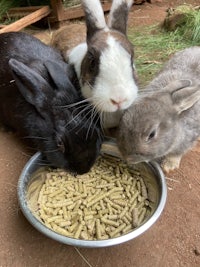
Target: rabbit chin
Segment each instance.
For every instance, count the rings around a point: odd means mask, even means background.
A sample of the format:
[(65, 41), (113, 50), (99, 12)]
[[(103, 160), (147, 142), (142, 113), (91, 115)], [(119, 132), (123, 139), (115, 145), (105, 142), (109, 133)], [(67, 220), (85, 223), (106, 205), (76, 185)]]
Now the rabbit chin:
[(128, 164), (137, 164), (143, 162), (148, 162), (152, 160), (142, 155), (134, 155), (133, 153), (133, 155), (125, 157), (125, 161), (126, 160)]
[(113, 128), (118, 126), (119, 124), (120, 119), (123, 113), (123, 111), (119, 110), (115, 111), (117, 112), (103, 112), (101, 118), (102, 126), (103, 124), (104, 128)]

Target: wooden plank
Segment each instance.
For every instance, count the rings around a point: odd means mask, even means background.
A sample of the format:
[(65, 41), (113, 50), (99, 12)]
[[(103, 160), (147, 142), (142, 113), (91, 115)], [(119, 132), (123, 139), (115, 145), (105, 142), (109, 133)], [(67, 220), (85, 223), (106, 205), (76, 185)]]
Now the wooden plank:
[(51, 3), (52, 11), (56, 19), (56, 21), (62, 21), (64, 18), (64, 9), (63, 5), (62, 0), (51, 0), (50, 3)]
[(83, 13), (82, 7), (73, 7), (65, 9), (64, 10), (63, 15), (63, 19), (66, 20), (68, 20), (76, 18), (80, 18), (84, 16), (84, 11)]
[(0, 24), (0, 28), (3, 28), (7, 26), (8, 25)]
[(5, 18), (9, 17), (10, 18), (18, 18), (23, 17), (31, 13), (36, 11), (41, 8), (45, 6), (29, 6), (27, 7), (18, 7), (9, 9), (3, 17)]
[[(84, 12), (82, 8), (83, 7), (76, 7), (64, 8), (63, 6), (62, 14), (57, 17), (52, 18), (51, 16), (50, 21), (55, 22), (66, 20), (68, 20), (78, 18), (84, 17)], [(102, 7), (104, 11), (105, 12), (110, 10), (111, 4), (112, 3), (106, 3), (102, 5)]]
[(11, 14), (21, 12), (26, 12), (30, 13), (35, 11), (45, 6), (29, 6), (27, 7), (17, 7), (11, 8), (6, 12), (9, 14)]
[(14, 31), (18, 31), (31, 24), (36, 22), (50, 14), (51, 10), (49, 6), (43, 6), (43, 7), (32, 13), (20, 19), (15, 22), (8, 25), (2, 29), (0, 29), (0, 33)]

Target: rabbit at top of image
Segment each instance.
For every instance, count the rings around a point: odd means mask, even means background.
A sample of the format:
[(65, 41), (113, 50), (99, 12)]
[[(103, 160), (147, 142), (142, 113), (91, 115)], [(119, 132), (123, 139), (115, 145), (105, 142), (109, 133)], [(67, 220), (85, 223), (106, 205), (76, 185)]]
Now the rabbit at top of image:
[(74, 23), (74, 22), (63, 26), (58, 29), (54, 31), (53, 31), (50, 42), (49, 44), (54, 47), (60, 51), (65, 61), (66, 60), (67, 62), (68, 58), (68, 55), (73, 48), (81, 43), (86, 41), (86, 27), (84, 23), (80, 22)]
[(99, 122), (94, 117), (93, 111), (90, 106), (80, 95), (79, 91), (75, 88), (76, 84), (76, 76), (71, 66), (65, 63), (58, 52), (32, 36), (21, 32), (0, 34), (0, 41), (1, 46), (0, 55), (1, 59), (0, 66), (0, 120), (3, 124), (12, 129), (18, 131), (21, 137), (32, 141), (33, 147), (42, 152), (47, 160), (55, 167), (60, 167), (75, 173), (81, 174), (89, 171), (99, 154), (102, 141), (102, 134)]
[(182, 156), (195, 145), (195, 142), (200, 136), (200, 47), (191, 47), (178, 52), (167, 62), (159, 73), (150, 83), (141, 94), (130, 108), (126, 110), (121, 119), (117, 135), (117, 141), (119, 149), (124, 157), (129, 161), (133, 163), (138, 163), (144, 161), (160, 160), (163, 171), (168, 172), (179, 167)]
[(85, 14), (85, 18), (87, 30), (86, 42), (78, 45), (72, 49), (68, 55), (68, 62), (73, 65), (77, 74), (80, 84), (82, 94), (84, 98), (88, 99), (100, 114), (101, 120), (104, 128), (111, 128), (117, 126), (123, 110), (129, 107), (136, 98), (138, 90), (136, 72), (134, 65), (134, 51), (133, 46), (127, 37), (127, 23), (129, 11), (133, 4), (133, 0), (113, 0), (107, 23), (106, 22), (101, 4), (99, 0), (82, 0), (82, 4)]

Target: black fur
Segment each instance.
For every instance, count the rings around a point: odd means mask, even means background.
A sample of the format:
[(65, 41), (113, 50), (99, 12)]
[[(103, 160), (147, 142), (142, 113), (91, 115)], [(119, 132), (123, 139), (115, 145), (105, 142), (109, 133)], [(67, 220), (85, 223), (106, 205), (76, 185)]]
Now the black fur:
[(33, 146), (44, 154), (46, 158), (53, 166), (63, 168), (79, 174), (89, 171), (99, 153), (102, 141), (102, 135), (100, 125), (90, 118), (91, 111), (88, 103), (86, 111), (78, 105), (71, 107), (63, 107), (83, 100), (78, 89), (78, 86), (74, 71), (69, 65), (64, 62), (59, 52), (44, 44), (33, 36), (20, 32), (5, 33), (0, 35), (0, 119), (5, 125), (19, 132), (22, 137), (31, 139)]

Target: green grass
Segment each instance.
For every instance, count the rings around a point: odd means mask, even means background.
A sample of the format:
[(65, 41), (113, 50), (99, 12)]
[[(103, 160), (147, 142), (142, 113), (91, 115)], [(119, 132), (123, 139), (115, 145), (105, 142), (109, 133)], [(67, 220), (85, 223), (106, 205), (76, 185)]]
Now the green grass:
[(130, 41), (134, 44), (135, 58), (135, 63), (139, 78), (139, 82), (140, 86), (145, 86), (155, 75), (161, 68), (164, 62), (168, 60), (170, 56), (177, 51), (181, 50), (185, 48), (196, 44), (195, 41), (180, 35), (176, 32), (168, 32), (161, 30), (160, 26), (156, 25), (148, 27), (143, 27), (140, 29), (137, 28), (137, 30), (129, 29), (129, 33), (128, 36)]
[[(199, 44), (200, 46), (200, 8), (196, 9), (190, 5), (185, 4), (179, 6), (174, 10), (174, 14), (182, 14), (182, 18), (180, 22), (177, 26), (176, 30), (176, 34), (185, 37), (183, 38), (187, 38)], [(173, 12), (172, 15), (173, 17)]]
[(0, 5), (0, 20), (2, 20), (2, 16), (8, 11), (8, 9), (12, 7), (14, 3), (14, 1), (2, 0), (1, 0)]
[(194, 41), (194, 42), (198, 42), (200, 45), (200, 11), (195, 11), (197, 12), (191, 12), (186, 14), (185, 23), (182, 27), (180, 27), (176, 30), (178, 34), (180, 31), (180, 35), (181, 35), (186, 38), (188, 38)]

